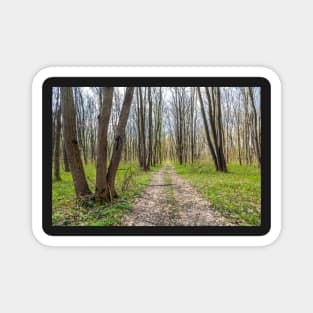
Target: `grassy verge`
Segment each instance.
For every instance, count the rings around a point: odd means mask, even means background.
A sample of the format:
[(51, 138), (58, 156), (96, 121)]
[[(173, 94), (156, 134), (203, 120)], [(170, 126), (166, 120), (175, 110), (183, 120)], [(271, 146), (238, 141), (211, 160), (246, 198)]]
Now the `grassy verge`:
[[(137, 165), (124, 163), (120, 165), (116, 179), (116, 188), (120, 197), (112, 202), (102, 205), (96, 206), (91, 202), (89, 208), (80, 205), (79, 201), (75, 197), (74, 187), (71, 174), (61, 171), (62, 181), (53, 181), (52, 186), (52, 221), (53, 225), (84, 226), (102, 226), (119, 225), (121, 218), (132, 206), (131, 204), (135, 197), (140, 194), (143, 189), (149, 184), (152, 174), (158, 167), (151, 168), (151, 171), (145, 172), (139, 169)], [(90, 188), (94, 193), (95, 185), (95, 180), (96, 174), (95, 165), (89, 164), (85, 166), (85, 172)]]
[(252, 166), (233, 164), (228, 165), (229, 173), (222, 173), (216, 172), (213, 166), (207, 163), (199, 163), (192, 165), (174, 165), (177, 173), (186, 179), (197, 188), (200, 193), (212, 204), (214, 208), (231, 221), (242, 226), (255, 226), (260, 225), (261, 219), (260, 213), (261, 201), (261, 188), (260, 171), (256, 166)]

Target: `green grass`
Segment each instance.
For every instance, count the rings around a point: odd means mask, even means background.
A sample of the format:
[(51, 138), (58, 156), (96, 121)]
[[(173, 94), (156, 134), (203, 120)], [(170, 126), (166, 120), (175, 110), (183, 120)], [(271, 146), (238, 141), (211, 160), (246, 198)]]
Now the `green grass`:
[[(52, 186), (52, 221), (53, 225), (84, 226), (102, 226), (119, 225), (122, 217), (132, 206), (131, 204), (135, 197), (149, 184), (152, 173), (158, 169), (158, 167), (151, 168), (151, 171), (145, 172), (138, 168), (137, 164), (127, 164), (125, 163), (120, 165), (116, 179), (116, 189), (120, 197), (111, 203), (107, 203), (103, 205), (95, 205), (91, 200), (90, 207), (82, 206), (75, 196), (74, 188), (71, 174), (61, 170), (61, 181), (53, 181)], [(85, 166), (85, 172), (90, 189), (94, 192), (95, 186), (96, 171), (94, 164), (89, 164)]]
[(261, 221), (260, 211), (261, 203), (261, 186), (260, 171), (257, 166), (253, 166), (234, 164), (228, 164), (228, 173), (224, 173), (216, 172), (213, 165), (203, 162), (192, 165), (174, 165), (177, 173), (186, 179), (212, 204), (213, 208), (220, 212), (224, 216), (231, 221), (241, 226), (255, 226), (260, 225)]

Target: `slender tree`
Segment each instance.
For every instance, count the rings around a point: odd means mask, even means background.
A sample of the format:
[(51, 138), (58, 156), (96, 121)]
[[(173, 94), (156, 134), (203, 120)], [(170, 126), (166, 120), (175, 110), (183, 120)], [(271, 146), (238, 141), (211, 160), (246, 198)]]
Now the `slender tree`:
[(99, 125), (97, 149), (96, 182), (96, 200), (101, 201), (106, 198), (107, 190), (107, 177), (106, 179), (107, 171), (107, 147), (108, 143), (107, 136), (112, 106), (113, 94), (113, 87), (102, 87), (102, 100), (100, 112), (99, 117)]
[(248, 87), (248, 93), (252, 110), (252, 114), (253, 118), (252, 117), (253, 129), (253, 138), (255, 154), (258, 161), (259, 166), (261, 166), (261, 149), (259, 141), (258, 125), (258, 121), (257, 112), (254, 100), (253, 91), (252, 87)]
[(67, 155), (73, 179), (75, 191), (78, 197), (81, 197), (92, 194), (91, 193), (87, 183), (79, 151), (77, 134), (76, 125), (76, 117), (73, 97), (73, 93), (72, 88), (68, 87), (61, 87), (62, 101), (62, 106), (63, 128), (64, 141)]
[(54, 179), (57, 181), (61, 180), (60, 171), (60, 147), (61, 127), (61, 114), (60, 95), (60, 90), (58, 90), (57, 97), (57, 104), (56, 123), (55, 137), (54, 152)]
[(209, 127), (205, 111), (202, 97), (200, 87), (197, 87), (197, 90), (200, 104), (202, 117), (207, 141), (212, 159), (213, 159), (214, 164), (217, 171), (219, 170), (219, 167), (217, 159), (216, 152), (213, 145), (210, 134), (209, 129)]
[(151, 87), (148, 87), (148, 100), (149, 104), (148, 115), (148, 156), (147, 167), (149, 168), (152, 164), (152, 149), (153, 141), (152, 143), (153, 137), (153, 133), (152, 114), (152, 102)]
[(139, 114), (138, 118), (139, 122), (139, 132), (138, 132), (140, 136), (139, 139), (140, 149), (139, 149), (141, 153), (140, 158), (140, 163), (144, 170), (146, 171), (150, 168), (149, 167), (147, 163), (146, 139), (146, 106), (145, 108), (146, 91), (143, 97), (142, 91), (142, 87), (138, 87), (137, 90), (137, 101), (139, 104), (139, 110), (138, 112)]
[(217, 93), (216, 97), (217, 113), (218, 129), (218, 133), (219, 137), (217, 151), (218, 151), (219, 169), (219, 170), (223, 172), (227, 172), (226, 160), (225, 160), (223, 144), (223, 134), (222, 117), (221, 104), (220, 87), (216, 87), (216, 93)]
[(116, 174), (123, 150), (123, 146), (125, 142), (125, 130), (131, 106), (134, 91), (134, 87), (127, 87), (126, 90), (124, 99), (121, 111), (117, 128), (115, 136), (115, 140), (112, 154), (110, 164), (108, 169), (107, 178), (107, 198), (110, 199), (114, 198), (118, 196), (115, 187), (115, 180)]

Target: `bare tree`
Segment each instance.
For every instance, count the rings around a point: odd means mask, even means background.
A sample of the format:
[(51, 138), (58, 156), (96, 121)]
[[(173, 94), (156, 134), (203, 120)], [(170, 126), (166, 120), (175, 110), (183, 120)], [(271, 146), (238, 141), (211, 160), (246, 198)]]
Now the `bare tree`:
[(162, 101), (162, 89), (161, 87), (156, 89), (155, 90), (154, 94), (155, 104), (153, 108), (154, 112), (154, 125), (153, 129), (154, 133), (153, 154), (153, 166), (162, 162), (162, 126), (163, 126), (162, 122), (162, 118), (164, 107), (164, 101)]
[(253, 118), (252, 117), (253, 129), (253, 137), (254, 147), (255, 153), (260, 167), (261, 165), (261, 149), (259, 140), (258, 123), (258, 119), (257, 112), (254, 99), (252, 87), (248, 87), (248, 93), (252, 110), (252, 114)]
[(204, 105), (201, 93), (200, 87), (197, 87), (197, 90), (200, 103), (202, 118), (203, 118), (204, 128), (206, 136), (207, 141), (211, 155), (212, 158), (216, 169), (218, 172), (219, 168), (216, 152), (212, 142), (209, 130), (209, 126), (206, 115), (204, 107)]
[(56, 122), (55, 136), (54, 153), (54, 179), (57, 181), (61, 180), (60, 173), (60, 147), (61, 127), (61, 114), (60, 95), (60, 91), (58, 88), (57, 95), (57, 103)]
[(118, 196), (115, 187), (115, 180), (116, 174), (123, 150), (123, 146), (125, 142), (125, 130), (131, 106), (134, 91), (134, 87), (127, 87), (126, 90), (124, 99), (121, 111), (117, 128), (115, 136), (115, 141), (111, 158), (110, 164), (108, 169), (107, 178), (107, 198), (110, 199), (114, 198)]
[(105, 199), (107, 192), (107, 177), (106, 179), (107, 171), (107, 147), (108, 143), (107, 136), (112, 106), (113, 95), (114, 87), (103, 87), (101, 91), (102, 91), (102, 100), (100, 112), (99, 117), (99, 125), (98, 138), (97, 149), (96, 182), (96, 200), (99, 201)]
[(74, 105), (73, 94), (72, 88), (68, 87), (61, 87), (62, 103), (63, 130), (63, 132), (66, 151), (73, 179), (75, 191), (77, 196), (80, 197), (92, 194), (88, 186), (86, 179), (78, 145), (78, 142), (76, 126), (76, 117)]
[(152, 149), (153, 141), (152, 143), (153, 137), (153, 133), (152, 114), (152, 102), (151, 87), (148, 87), (148, 100), (149, 104), (148, 115), (148, 155), (147, 167), (149, 168), (152, 164)]
[(139, 139), (138, 137), (140, 155), (139, 156), (139, 163), (146, 172), (149, 168), (149, 164), (147, 162), (147, 157), (146, 136), (146, 107), (145, 103), (146, 97), (146, 88), (143, 88), (145, 92), (143, 96), (142, 91), (142, 87), (138, 87), (137, 90), (137, 95), (138, 117), (138, 131)]

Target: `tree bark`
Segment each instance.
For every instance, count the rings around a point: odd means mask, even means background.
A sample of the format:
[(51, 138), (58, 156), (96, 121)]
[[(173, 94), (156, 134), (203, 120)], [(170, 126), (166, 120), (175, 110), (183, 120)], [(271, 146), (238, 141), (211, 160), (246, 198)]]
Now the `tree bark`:
[(108, 143), (107, 139), (107, 135), (109, 123), (111, 113), (114, 87), (103, 87), (103, 92), (101, 108), (100, 112), (99, 121), (97, 151), (97, 156), (96, 163), (97, 161), (96, 170), (96, 200), (99, 201), (103, 200), (106, 196), (107, 183), (106, 179), (107, 171), (107, 147)]
[(107, 186), (108, 184), (107, 193), (107, 198), (111, 200), (113, 198), (118, 197), (117, 193), (115, 189), (115, 181), (116, 173), (118, 168), (122, 153), (124, 143), (125, 139), (125, 130), (131, 106), (134, 91), (134, 87), (127, 87), (122, 108), (121, 111), (117, 128), (113, 150), (107, 176)]
[(73, 179), (74, 185), (75, 190), (77, 197), (81, 197), (92, 194), (91, 193), (87, 183), (79, 151), (77, 134), (76, 125), (75, 110), (74, 105), (72, 88), (68, 87), (61, 87), (62, 99), (62, 105), (63, 127), (63, 131), (65, 146)]
[(141, 144), (142, 160), (142, 164), (144, 171), (147, 171), (148, 169), (147, 161), (146, 146), (146, 142), (145, 123), (145, 111), (144, 100), (142, 95), (142, 91), (141, 87), (138, 88), (139, 94), (139, 99), (140, 119), (140, 124)]
[(205, 113), (203, 101), (200, 89), (200, 87), (197, 87), (197, 90), (200, 103), (201, 111), (202, 116), (204, 125), (205, 132), (209, 148), (215, 167), (218, 172), (219, 169), (216, 153), (215, 153), (214, 149), (210, 136), (208, 124), (207, 119)]
[(219, 140), (218, 145), (219, 145), (218, 150), (219, 148), (218, 152), (220, 167), (220, 171), (225, 172), (227, 172), (226, 160), (225, 159), (223, 145), (223, 134), (222, 115), (221, 109), (220, 92), (220, 87), (217, 87), (217, 109), (218, 119), (217, 117), (218, 123)]
[(148, 117), (149, 128), (148, 133), (149, 140), (148, 147), (148, 166), (149, 168), (152, 164), (152, 146), (153, 134), (152, 115), (152, 102), (151, 87), (148, 87), (148, 100), (149, 102)]
[(136, 93), (137, 97), (136, 108), (136, 114), (137, 136), (138, 154), (139, 167), (143, 167), (143, 161), (141, 145), (141, 131), (140, 114), (140, 105), (139, 92), (139, 88), (137, 88)]
[(58, 105), (56, 117), (56, 124), (55, 137), (55, 141), (54, 150), (55, 148), (54, 155), (54, 178), (56, 181), (60, 181), (61, 180), (60, 173), (60, 147), (61, 127), (61, 111), (60, 98), (60, 94), (58, 97)]
[(63, 142), (63, 154), (64, 170), (66, 172), (70, 172), (70, 170), (67, 156), (66, 151), (65, 145)]
[(255, 152), (258, 162), (259, 166), (261, 166), (261, 150), (259, 142), (259, 137), (257, 123), (258, 121), (256, 108), (255, 106), (253, 94), (252, 87), (248, 87), (248, 94), (250, 98), (251, 105), (253, 114), (253, 120), (254, 132), (253, 136), (254, 140)]

